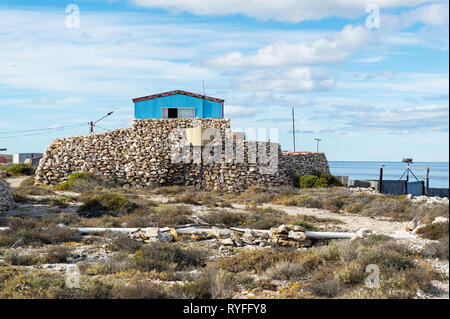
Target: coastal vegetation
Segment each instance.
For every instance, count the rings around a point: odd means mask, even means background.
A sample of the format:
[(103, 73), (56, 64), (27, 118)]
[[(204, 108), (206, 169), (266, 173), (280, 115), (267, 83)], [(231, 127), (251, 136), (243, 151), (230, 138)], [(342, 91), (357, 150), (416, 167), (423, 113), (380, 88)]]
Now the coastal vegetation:
[[(40, 215), (0, 215), (0, 226), (10, 228), (0, 232), (0, 298), (270, 298), (417, 298), (418, 294), (435, 296), (437, 283), (445, 282), (449, 279), (435, 264), (448, 263), (448, 204), (416, 202), (404, 196), (394, 196), (341, 187), (330, 176), (299, 177), (299, 187), (251, 187), (240, 193), (230, 193), (217, 190), (208, 191), (182, 186), (153, 187), (134, 189), (119, 187), (89, 173), (73, 174), (68, 181), (55, 187), (34, 184), (31, 177), (14, 190), (17, 204), (47, 208)], [(175, 235), (172, 242), (144, 240), (121, 233), (106, 232), (83, 235), (70, 227), (164, 227), (175, 228), (191, 224), (259, 230), (267, 230), (284, 225), (295, 225), (309, 231), (354, 231), (347, 223), (346, 215), (356, 219), (397, 223), (403, 228), (414, 220), (419, 226), (416, 231), (420, 245), (375, 234), (368, 237), (349, 240), (315, 240), (307, 247), (283, 246), (268, 241), (264, 245), (242, 246), (226, 246), (213, 237), (198, 235)], [(64, 267), (68, 264), (77, 266), (80, 271), (80, 288), (67, 288)], [(380, 286), (374, 289), (366, 284), (370, 264), (378, 266), (380, 275)], [(317, 183), (322, 178), (327, 185), (319, 188)]]

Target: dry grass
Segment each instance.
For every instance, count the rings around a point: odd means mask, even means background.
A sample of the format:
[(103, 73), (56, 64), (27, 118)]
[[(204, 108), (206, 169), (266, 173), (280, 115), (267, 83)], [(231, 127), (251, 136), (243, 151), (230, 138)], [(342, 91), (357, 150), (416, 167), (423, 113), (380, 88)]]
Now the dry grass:
[(144, 280), (134, 280), (132, 282), (122, 286), (115, 287), (115, 298), (122, 299), (166, 299), (170, 298), (170, 297), (161, 285)]
[(136, 268), (142, 271), (148, 271), (155, 270), (159, 272), (172, 270), (173, 271), (179, 270), (191, 267), (201, 266), (205, 262), (206, 252), (203, 250), (196, 248), (188, 247), (184, 247), (179, 244), (174, 243), (156, 242), (139, 250), (134, 254), (133, 259)]
[(224, 270), (219, 270), (215, 268), (207, 268), (196, 278), (192, 281), (186, 282), (182, 285), (176, 284), (170, 288), (170, 293), (174, 298), (181, 299), (215, 299), (232, 298), (236, 284), (236, 277), (230, 273)]
[(399, 196), (382, 194), (354, 193), (347, 189), (342, 187), (332, 187), (321, 189), (302, 189), (300, 193), (295, 195), (287, 195), (283, 194), (275, 197), (272, 202), (281, 205), (326, 209), (336, 213), (343, 211), (350, 213), (374, 217), (389, 217), (397, 221), (409, 221), (416, 217), (422, 220), (428, 220), (438, 216), (443, 216), (448, 217), (449, 213), (449, 209), (448, 205), (440, 204), (427, 205), (413, 202), (406, 198)]
[(54, 224), (47, 224), (41, 221), (28, 219), (14, 218), (8, 221), (9, 230), (0, 232), (0, 247), (9, 247), (15, 243), (21, 241), (24, 246), (39, 246), (51, 244), (56, 244), (64, 242), (73, 242), (82, 241), (79, 232), (64, 227), (60, 227)]
[(188, 206), (182, 205), (166, 205), (159, 207), (142, 207), (135, 210), (130, 214), (122, 218), (128, 227), (173, 227), (189, 223), (193, 220), (189, 217), (192, 215), (192, 210)]
[(446, 238), (448, 242), (449, 234), (449, 223), (447, 222), (443, 223), (442, 222), (438, 223), (432, 223), (418, 228), (416, 233), (422, 237), (427, 239), (436, 240), (446, 240)]

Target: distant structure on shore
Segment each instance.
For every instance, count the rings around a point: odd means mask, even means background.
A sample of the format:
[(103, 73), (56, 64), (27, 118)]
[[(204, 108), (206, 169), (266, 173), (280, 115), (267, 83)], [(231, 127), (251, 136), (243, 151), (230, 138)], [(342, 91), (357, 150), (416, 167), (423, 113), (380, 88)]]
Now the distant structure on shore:
[(12, 162), (15, 164), (25, 163), (26, 160), (29, 159), (32, 161), (35, 159), (39, 159), (42, 158), (43, 154), (44, 153), (15, 153), (17, 154), (13, 154), (13, 158)]

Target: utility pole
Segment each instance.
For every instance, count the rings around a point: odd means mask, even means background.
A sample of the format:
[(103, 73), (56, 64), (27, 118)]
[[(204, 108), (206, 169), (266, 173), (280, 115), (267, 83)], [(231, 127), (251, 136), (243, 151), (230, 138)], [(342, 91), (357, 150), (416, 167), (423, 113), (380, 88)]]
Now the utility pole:
[(316, 138), (315, 139), (317, 142), (317, 148), (316, 152), (319, 152), (319, 144), (321, 140), (322, 139)]
[(108, 116), (109, 116), (114, 113), (113, 112), (112, 110), (111, 112), (110, 112), (101, 118), (94, 122), (92, 121), (91, 120), (89, 124), (90, 126), (90, 132), (91, 134), (94, 133), (94, 128), (95, 124)]
[(294, 153), (296, 152), (295, 135), (295, 122), (294, 107), (292, 107), (292, 122), (293, 138), (293, 149)]

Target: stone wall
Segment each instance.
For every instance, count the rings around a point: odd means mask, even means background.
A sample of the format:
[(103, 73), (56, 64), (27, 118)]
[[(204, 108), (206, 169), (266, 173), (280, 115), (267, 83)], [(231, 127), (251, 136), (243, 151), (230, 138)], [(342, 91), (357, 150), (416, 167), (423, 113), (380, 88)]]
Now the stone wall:
[(15, 204), (13, 195), (13, 191), (6, 182), (0, 179), (0, 212), (3, 211), (7, 211), (14, 208)]
[(324, 153), (302, 152), (296, 153), (285, 153), (282, 158), (282, 166), (286, 167), (290, 172), (294, 172), (298, 173), (302, 175), (320, 173), (330, 173), (328, 162)]
[[(303, 174), (329, 171), (324, 153), (308, 153), (283, 155), (279, 144), (275, 143), (235, 140), (231, 137), (230, 122), (226, 119), (149, 119), (147, 120), (133, 120), (131, 128), (115, 130), (101, 134), (57, 139), (47, 148), (36, 172), (36, 181), (48, 184), (55, 184), (65, 181), (73, 172), (86, 171), (105, 176), (109, 180), (126, 187), (174, 185), (190, 185), (201, 186), (206, 189), (218, 188), (233, 191), (239, 191), (253, 185), (276, 186), (291, 184), (291, 172), (297, 171)], [(214, 128), (212, 141), (203, 147), (190, 145), (187, 139), (185, 129), (195, 127)]]

